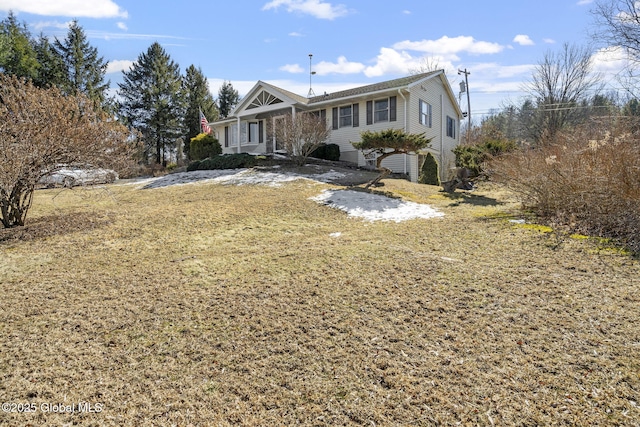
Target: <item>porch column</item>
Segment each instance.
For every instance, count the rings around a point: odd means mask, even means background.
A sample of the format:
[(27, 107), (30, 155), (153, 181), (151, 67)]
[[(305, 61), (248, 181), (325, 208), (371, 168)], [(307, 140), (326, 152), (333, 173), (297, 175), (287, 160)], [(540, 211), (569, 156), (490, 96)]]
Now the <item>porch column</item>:
[(240, 125), (241, 121), (240, 117), (237, 117), (237, 133), (236, 137), (237, 145), (237, 153), (241, 153), (241, 139), (240, 141), (241, 132)]

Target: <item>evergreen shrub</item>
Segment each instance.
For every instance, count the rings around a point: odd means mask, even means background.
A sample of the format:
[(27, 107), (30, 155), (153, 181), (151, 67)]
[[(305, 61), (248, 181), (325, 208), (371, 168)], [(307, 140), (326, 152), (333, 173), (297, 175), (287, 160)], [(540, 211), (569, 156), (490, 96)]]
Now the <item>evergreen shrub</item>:
[(431, 153), (427, 153), (420, 172), (419, 183), (423, 184), (440, 186), (440, 184), (437, 161)]
[(333, 144), (324, 144), (315, 149), (310, 155), (310, 157), (327, 160), (334, 161), (338, 161), (340, 158), (340, 150), (339, 145), (331, 143)]
[(200, 160), (213, 157), (222, 154), (222, 148), (217, 139), (210, 134), (205, 133), (201, 133), (190, 140), (190, 147), (189, 154), (192, 160)]
[(258, 161), (255, 156), (245, 153), (241, 153), (239, 154), (230, 154), (220, 155), (202, 160), (198, 164), (193, 170), (207, 170), (228, 169), (249, 168), (255, 166)]

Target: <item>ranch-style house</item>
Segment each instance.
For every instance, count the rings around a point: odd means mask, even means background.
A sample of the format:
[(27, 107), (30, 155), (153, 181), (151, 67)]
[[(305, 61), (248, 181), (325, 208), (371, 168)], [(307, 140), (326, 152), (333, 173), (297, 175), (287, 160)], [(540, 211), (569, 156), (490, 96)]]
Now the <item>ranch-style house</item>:
[(430, 147), (425, 152), (390, 156), (383, 161), (383, 166), (396, 172), (407, 174), (412, 181), (417, 181), (421, 164), (427, 151), (433, 154), (439, 165), (441, 180), (447, 180), (456, 160), (452, 151), (459, 142), (459, 125), (463, 115), (443, 70), (439, 70), (307, 98), (259, 80), (227, 118), (209, 124), (223, 148), (223, 154), (239, 153), (270, 154), (284, 151), (284, 146), (268, 133), (269, 124), (276, 127), (285, 114), (304, 111), (315, 112), (326, 118), (332, 129), (328, 143), (334, 143), (340, 146), (340, 160), (351, 162), (362, 166), (375, 165), (375, 157), (356, 150), (350, 143), (360, 141), (360, 132), (365, 130), (378, 131), (390, 128), (404, 129), (407, 133), (424, 133), (431, 141)]

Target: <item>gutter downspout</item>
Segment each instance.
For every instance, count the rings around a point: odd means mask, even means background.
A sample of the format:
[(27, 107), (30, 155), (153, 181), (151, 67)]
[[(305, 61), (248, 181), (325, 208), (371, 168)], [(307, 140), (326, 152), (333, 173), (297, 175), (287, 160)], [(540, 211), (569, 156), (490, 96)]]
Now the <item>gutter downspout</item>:
[[(402, 98), (404, 102), (404, 131), (408, 133), (407, 125), (408, 127), (407, 108), (408, 108), (407, 104), (407, 100), (403, 93), (402, 94), (402, 89), (398, 89), (398, 93)], [(405, 152), (404, 157), (404, 174), (407, 174), (408, 166), (407, 168), (408, 156)]]

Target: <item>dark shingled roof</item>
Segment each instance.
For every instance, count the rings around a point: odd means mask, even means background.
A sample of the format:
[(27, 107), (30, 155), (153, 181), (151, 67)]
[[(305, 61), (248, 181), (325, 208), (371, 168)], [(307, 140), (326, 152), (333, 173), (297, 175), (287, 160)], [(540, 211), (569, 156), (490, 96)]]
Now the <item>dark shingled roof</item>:
[(423, 73), (396, 79), (373, 84), (323, 95), (313, 97), (309, 99), (307, 103), (310, 104), (336, 99), (349, 97), (396, 88), (407, 86), (412, 83), (419, 81), (429, 76), (440, 72), (440, 70), (426, 73)]

